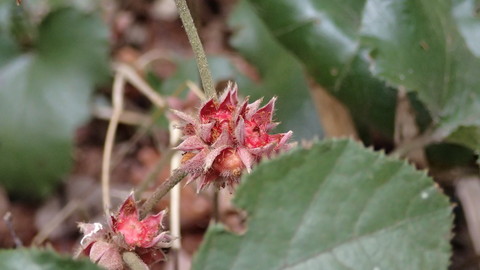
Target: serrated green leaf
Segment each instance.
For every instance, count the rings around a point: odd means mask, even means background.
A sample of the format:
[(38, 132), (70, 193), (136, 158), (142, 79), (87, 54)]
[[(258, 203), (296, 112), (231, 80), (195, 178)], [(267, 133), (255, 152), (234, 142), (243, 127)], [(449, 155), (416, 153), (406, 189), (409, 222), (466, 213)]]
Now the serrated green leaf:
[(360, 43), (358, 29), (365, 0), (359, 0), (299, 0), (295, 1), (287, 0), (250, 0), (256, 11), (276, 39), (299, 59), (316, 81), (345, 104), (350, 110), (354, 119), (362, 127), (388, 138), (393, 138), (393, 131), (394, 115), (396, 103), (396, 92), (371, 75), (368, 68), (368, 55)]
[(418, 92), (419, 99), (425, 103), (431, 114), (434, 122), (447, 135), (460, 126), (480, 125), (480, 78), (477, 73), (480, 68), (480, 59), (475, 57), (470, 50), (461, 34), (453, 17), (451, 1), (447, 0), (426, 1), (408, 0), (368, 0), (365, 10), (362, 25), (363, 40), (372, 47), (373, 64), (372, 69), (375, 74), (383, 78), (393, 85), (399, 85)]
[(451, 207), (447, 198), (437, 188), (431, 178), (406, 163), (365, 149), (353, 141), (324, 141), (308, 149), (296, 150), (258, 166), (252, 174), (246, 176), (235, 198), (235, 204), (249, 213), (248, 229), (244, 235), (234, 235), (217, 226), (210, 228), (193, 264), (194, 270), (209, 269), (260, 269), (264, 270), (275, 269), (370, 270), (375, 269), (404, 270), (447, 269), (450, 253), (449, 241), (452, 225)]
[(5, 270), (100, 270), (100, 268), (89, 261), (85, 260), (74, 260), (70, 258), (64, 257), (50, 251), (43, 251), (35, 249), (21, 249), (17, 250), (0, 250), (0, 269)]
[(296, 139), (310, 139), (315, 136), (319, 136), (323, 133), (320, 124), (317, 113), (309, 93), (308, 84), (301, 65), (295, 58), (276, 41), (262, 22), (255, 14), (251, 4), (247, 1), (239, 1), (229, 17), (228, 24), (234, 32), (229, 43), (238, 51), (252, 64), (256, 67), (260, 77), (260, 83), (251, 83), (242, 88), (242, 92), (249, 95), (254, 99), (263, 97), (267, 98), (278, 95), (276, 119), (282, 122), (279, 130), (284, 131), (293, 130)]
[(38, 30), (38, 39), (34, 44), (34, 49), (11, 59), (0, 66), (0, 150), (0, 181), (12, 194), (31, 199), (41, 198), (49, 193), (69, 169), (71, 162), (71, 146), (75, 129), (84, 122), (89, 114), (89, 98), (95, 84), (106, 77), (108, 70), (107, 62), (108, 30), (98, 16), (84, 14), (73, 9), (60, 9), (48, 15), (42, 22)]

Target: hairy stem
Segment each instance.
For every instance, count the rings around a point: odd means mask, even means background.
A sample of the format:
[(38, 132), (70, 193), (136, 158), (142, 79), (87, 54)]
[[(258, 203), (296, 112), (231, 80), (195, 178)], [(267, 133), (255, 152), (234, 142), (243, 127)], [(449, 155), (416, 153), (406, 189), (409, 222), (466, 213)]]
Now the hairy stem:
[(9, 211), (3, 216), (3, 220), (5, 223), (15, 244), (16, 247), (19, 248), (23, 247), (23, 244), (21, 240), (17, 235), (14, 228), (12, 219), (12, 215)]
[(188, 7), (185, 0), (175, 0), (175, 2), (190, 43), (192, 47), (196, 60), (197, 65), (204, 90), (207, 96), (207, 97), (217, 99), (216, 91), (214, 87), (212, 76), (210, 71), (205, 53), (193, 20)]
[(142, 207), (140, 214), (142, 218), (146, 216), (165, 195), (177, 184), (188, 174), (182, 170), (176, 169), (178, 170), (173, 171), (170, 177), (163, 183), (159, 186), (157, 188), (151, 196), (147, 200)]

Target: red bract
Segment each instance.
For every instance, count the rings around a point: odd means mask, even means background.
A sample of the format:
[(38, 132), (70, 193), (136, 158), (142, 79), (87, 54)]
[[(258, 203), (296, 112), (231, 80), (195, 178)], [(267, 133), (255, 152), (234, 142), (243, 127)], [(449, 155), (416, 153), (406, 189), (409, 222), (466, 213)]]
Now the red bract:
[(272, 98), (264, 107), (260, 108), (261, 99), (249, 104), (248, 97), (240, 103), (237, 96), (237, 84), (229, 84), (219, 100), (210, 99), (201, 107), (197, 116), (195, 117), (179, 111), (172, 111), (184, 122), (181, 126), (184, 136), (183, 142), (175, 148), (185, 152), (181, 168), (188, 172), (189, 182), (198, 178), (197, 186), (199, 191), (212, 183), (218, 188), (227, 186), (231, 188), (238, 182), (243, 170), (250, 172), (252, 167), (264, 157), (269, 157), (273, 154), (291, 147), (287, 142), (292, 135), (291, 131), (280, 134), (268, 134), (278, 123), (272, 121), (276, 98)]
[(119, 213), (115, 216), (111, 216), (112, 228), (114, 232), (122, 235), (127, 245), (131, 247), (149, 248), (155, 246), (160, 240), (164, 239), (166, 232), (158, 233), (162, 227), (161, 223), (166, 210), (160, 212), (156, 215), (150, 216), (142, 220), (139, 220), (139, 213), (132, 195), (130, 195), (120, 208)]
[(83, 223), (79, 224), (80, 229), (84, 235), (81, 244), (84, 253), (94, 262), (109, 270), (116, 270), (123, 269), (123, 265), (121, 253), (125, 251), (133, 251), (148, 265), (159, 261), (164, 258), (162, 248), (169, 248), (173, 239), (167, 232), (162, 231), (162, 221), (165, 211), (162, 211), (155, 215), (149, 216), (142, 220), (140, 220), (136, 203), (132, 194), (125, 200), (117, 214), (110, 217), (109, 227), (104, 229), (102, 225), (98, 223)]

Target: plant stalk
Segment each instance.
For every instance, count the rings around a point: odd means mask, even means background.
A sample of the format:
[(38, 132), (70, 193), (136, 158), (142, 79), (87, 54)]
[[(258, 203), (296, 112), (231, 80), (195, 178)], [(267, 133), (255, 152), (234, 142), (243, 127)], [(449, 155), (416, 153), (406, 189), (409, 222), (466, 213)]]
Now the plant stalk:
[(170, 177), (164, 182), (159, 186), (157, 188), (154, 192), (147, 200), (142, 207), (140, 212), (141, 218), (144, 218), (167, 193), (187, 175), (185, 171), (177, 169), (177, 170), (173, 171)]
[(190, 43), (194, 53), (202, 84), (207, 97), (217, 99), (217, 96), (212, 77), (208, 64), (207, 58), (201, 42), (199, 36), (189, 9), (185, 0), (175, 0), (176, 5), (181, 19), (188, 37)]
[(400, 145), (390, 153), (390, 156), (395, 156), (401, 158), (406, 157), (409, 152), (416, 149), (420, 149), (432, 143), (439, 142), (445, 138), (445, 133), (438, 129), (428, 128), (424, 133), (413, 139), (404, 143), (404, 144)]

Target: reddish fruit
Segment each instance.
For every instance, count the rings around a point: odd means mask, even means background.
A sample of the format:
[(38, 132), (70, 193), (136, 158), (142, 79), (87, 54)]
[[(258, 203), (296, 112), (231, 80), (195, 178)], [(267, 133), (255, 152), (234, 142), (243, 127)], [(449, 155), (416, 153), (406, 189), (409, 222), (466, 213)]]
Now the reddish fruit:
[(164, 258), (161, 248), (169, 248), (173, 239), (166, 231), (162, 231), (162, 220), (166, 211), (162, 211), (155, 215), (149, 216), (140, 221), (138, 210), (132, 193), (124, 202), (121, 206), (117, 214), (110, 217), (109, 226), (105, 229), (100, 223), (80, 223), (79, 227), (84, 236), (81, 242), (83, 253), (88, 256), (94, 262), (109, 270), (114, 270), (123, 269), (123, 265), (121, 253), (125, 251), (134, 251), (147, 265), (156, 262)]
[(270, 157), (274, 154), (290, 148), (290, 144), (287, 143), (292, 134), (291, 131), (280, 134), (268, 134), (278, 123), (272, 121), (276, 98), (272, 98), (264, 107), (260, 108), (261, 99), (249, 104), (247, 97), (243, 102), (239, 102), (237, 95), (237, 85), (229, 84), (218, 102), (212, 98), (202, 105), (196, 118), (180, 111), (172, 111), (183, 122), (181, 126), (184, 136), (184, 140), (176, 149), (184, 151), (184, 156), (181, 168), (189, 173), (189, 182), (198, 179), (198, 191), (213, 183), (218, 188), (227, 186), (231, 188), (238, 182), (243, 171), (250, 172), (253, 166), (264, 157)]

